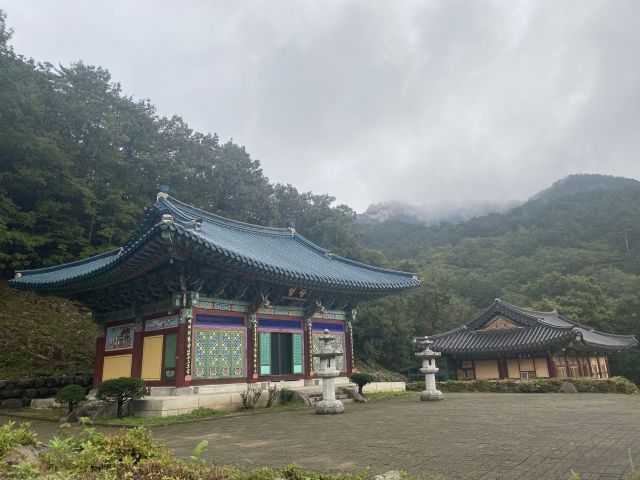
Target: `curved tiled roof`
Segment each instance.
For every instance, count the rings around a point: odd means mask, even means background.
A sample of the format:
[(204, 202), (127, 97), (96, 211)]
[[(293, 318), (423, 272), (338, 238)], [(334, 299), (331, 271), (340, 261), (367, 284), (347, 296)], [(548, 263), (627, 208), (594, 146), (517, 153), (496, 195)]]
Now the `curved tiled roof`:
[[(22, 288), (54, 290), (58, 287), (80, 284), (88, 279), (106, 275), (111, 271), (124, 271), (128, 260), (135, 251), (140, 248), (153, 237), (166, 231), (183, 238), (189, 244), (221, 260), (239, 271), (301, 286), (368, 293), (380, 293), (418, 287), (421, 283), (414, 274), (386, 269), (367, 265), (335, 255), (309, 241), (290, 228), (272, 228), (253, 225), (229, 219), (192, 207), (161, 193), (156, 203), (147, 213), (143, 222), (124, 248), (83, 260), (45, 269), (22, 271), (10, 282), (13, 287)], [(172, 216), (162, 221), (164, 213)]]
[[(466, 324), (451, 331), (429, 337), (434, 343), (432, 347), (435, 351), (453, 355), (478, 355), (502, 353), (524, 353), (547, 350), (553, 347), (564, 346), (575, 340), (590, 348), (614, 350), (631, 348), (637, 344), (635, 337), (630, 335), (618, 335), (599, 332), (571, 321), (556, 312), (542, 312), (519, 307), (500, 300), (496, 299), (489, 309)], [(494, 329), (482, 330), (497, 315), (501, 315), (517, 324), (516, 328)]]

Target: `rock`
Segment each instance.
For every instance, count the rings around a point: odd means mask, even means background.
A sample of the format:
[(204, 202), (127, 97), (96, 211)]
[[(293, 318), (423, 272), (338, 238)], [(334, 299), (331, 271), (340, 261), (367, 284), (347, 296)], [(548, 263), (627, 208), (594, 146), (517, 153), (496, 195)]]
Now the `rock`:
[(4, 389), (6, 386), (8, 382), (4, 380), (0, 380), (0, 390)]
[(38, 393), (38, 397), (39, 397), (43, 398), (48, 396), (50, 394), (50, 390), (46, 387), (41, 387), (37, 389)]
[(46, 378), (39, 377), (34, 380), (34, 387), (37, 388), (45, 387), (46, 385)]
[(9, 465), (17, 465), (23, 463), (32, 463), (39, 464), (39, 457), (35, 447), (31, 446), (17, 445), (12, 448), (5, 456), (2, 460)]
[(0, 408), (15, 409), (20, 409), (24, 406), (23, 405), (22, 399), (12, 398), (10, 399), (3, 400), (0, 404)]
[(347, 387), (339, 387), (335, 390), (340, 393), (344, 393), (348, 394), (351, 398), (353, 398), (355, 402), (364, 403), (368, 402), (367, 398), (359, 394), (357, 390), (355, 388)]
[(30, 402), (30, 408), (35, 409), (47, 409), (60, 408), (63, 406), (56, 402), (54, 398), (41, 398), (37, 399), (32, 399)]
[(77, 376), (74, 379), (74, 383), (85, 387), (89, 385), (89, 382), (87, 377)]
[(578, 392), (574, 384), (570, 382), (566, 381), (565, 381), (560, 385), (559, 392), (560, 393), (578, 393)]
[(63, 386), (65, 386), (73, 383), (73, 378), (67, 377), (66, 376), (61, 378), (60, 383)]
[(12, 389), (8, 390), (5, 390), (0, 392), (0, 399), (4, 399), (17, 398), (22, 397), (22, 389)]
[(388, 472), (381, 474), (375, 475), (372, 480), (401, 480), (402, 476), (400, 472), (398, 471), (388, 471)]
[(53, 377), (48, 377), (46, 380), (46, 386), (50, 388), (55, 387), (57, 387), (59, 384), (59, 380)]
[(28, 379), (21, 379), (17, 381), (17, 386), (24, 389), (33, 387), (34, 383), (34, 379), (30, 378), (26, 378)]
[(38, 389), (34, 388), (29, 388), (24, 391), (24, 394), (27, 398), (32, 399), (37, 397), (38, 395)]
[[(72, 422), (78, 422), (80, 418), (87, 417), (92, 420), (101, 419), (107, 419), (116, 418), (117, 414), (117, 406), (116, 402), (107, 403), (96, 400), (90, 400), (83, 403), (67, 417), (67, 421)], [(133, 414), (133, 402), (129, 402), (123, 406), (123, 415), (127, 416)]]

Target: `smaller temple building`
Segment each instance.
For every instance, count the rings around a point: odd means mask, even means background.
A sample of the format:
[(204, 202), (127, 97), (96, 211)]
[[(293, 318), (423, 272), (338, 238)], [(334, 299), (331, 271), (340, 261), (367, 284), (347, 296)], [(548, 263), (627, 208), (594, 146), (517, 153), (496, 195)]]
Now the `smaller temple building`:
[(451, 331), (430, 337), (434, 342), (432, 349), (441, 353), (453, 363), (459, 380), (482, 379), (525, 379), (559, 377), (579, 377), (608, 378), (610, 374), (607, 353), (631, 348), (638, 344), (634, 336), (603, 333), (568, 320), (556, 311), (540, 312), (512, 305), (497, 298), (494, 303), (483, 313), (467, 323)]

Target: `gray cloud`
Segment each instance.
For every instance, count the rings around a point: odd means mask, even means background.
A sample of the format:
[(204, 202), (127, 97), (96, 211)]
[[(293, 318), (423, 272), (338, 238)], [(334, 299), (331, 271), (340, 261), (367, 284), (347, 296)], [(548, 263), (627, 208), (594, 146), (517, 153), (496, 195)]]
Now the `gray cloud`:
[(232, 137), (260, 160), (269, 178), (319, 193), (326, 192), (361, 211), (374, 201), (398, 200), (414, 203), (459, 203), (489, 200), (526, 198), (560, 177), (573, 172), (593, 172), (640, 177), (640, 23), (640, 3), (633, 1), (473, 1), (451, 0), (420, 2), (323, 1), (233, 2), (87, 2), (78, 0), (34, 1), (7, 0), (3, 6), (15, 31), (13, 43), (17, 51), (33, 58), (66, 64), (79, 59), (107, 67), (130, 95), (150, 98), (162, 115), (181, 114), (196, 130), (217, 132), (223, 139)]

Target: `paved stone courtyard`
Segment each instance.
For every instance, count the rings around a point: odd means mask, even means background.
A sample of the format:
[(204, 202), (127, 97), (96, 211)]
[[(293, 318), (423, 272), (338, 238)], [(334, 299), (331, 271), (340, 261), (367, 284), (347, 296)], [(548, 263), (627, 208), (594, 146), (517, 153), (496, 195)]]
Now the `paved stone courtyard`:
[[(172, 449), (179, 456), (188, 457), (201, 439), (209, 439), (209, 449), (204, 457), (217, 462), (254, 467), (266, 465), (279, 466), (294, 462), (306, 468), (324, 471), (361, 469), (369, 466), (372, 471), (403, 469), (417, 476), (440, 475), (453, 479), (567, 479), (572, 469), (580, 473), (581, 479), (628, 479), (630, 474), (629, 447), (635, 464), (640, 464), (640, 396), (596, 394), (447, 394), (444, 401), (425, 404), (413, 397), (399, 398), (367, 404), (347, 404), (345, 415), (317, 417), (311, 409), (225, 418), (194, 423), (154, 428), (154, 436)], [(50, 431), (53, 426), (47, 427), (38, 422), (38, 426)]]

